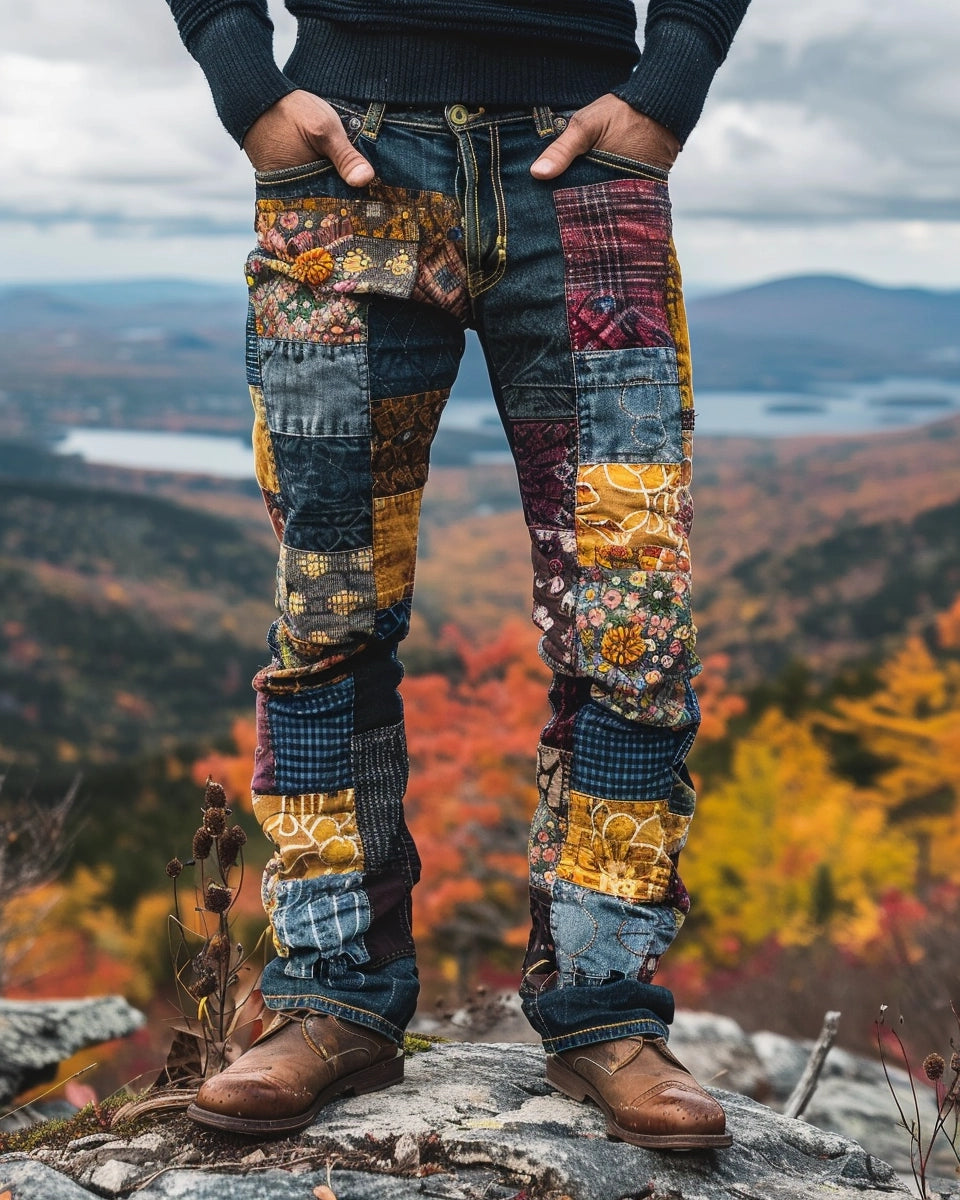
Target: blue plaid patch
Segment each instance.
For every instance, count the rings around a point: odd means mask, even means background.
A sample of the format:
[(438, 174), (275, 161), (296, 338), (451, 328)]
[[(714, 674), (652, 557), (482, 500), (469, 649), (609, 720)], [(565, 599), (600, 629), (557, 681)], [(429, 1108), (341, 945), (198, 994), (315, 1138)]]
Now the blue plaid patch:
[(574, 726), (571, 788), (589, 795), (615, 800), (652, 800), (669, 798), (674, 786), (674, 769), (682, 760), (681, 750), (685, 751), (692, 739), (689, 730), (675, 731), (626, 720), (590, 701), (577, 715)]
[(267, 699), (267, 716), (275, 762), (276, 787), (279, 793), (289, 795), (330, 791), (353, 786), (351, 746), (354, 694), (353, 679), (348, 678), (335, 684), (305, 690), (291, 695), (272, 696)]

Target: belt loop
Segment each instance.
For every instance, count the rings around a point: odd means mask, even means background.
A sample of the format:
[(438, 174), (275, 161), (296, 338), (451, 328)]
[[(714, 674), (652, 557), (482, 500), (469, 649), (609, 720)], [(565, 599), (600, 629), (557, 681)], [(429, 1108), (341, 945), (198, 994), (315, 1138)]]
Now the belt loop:
[(385, 111), (385, 104), (381, 102), (371, 102), (367, 110), (361, 131), (362, 134), (373, 140), (377, 138)]
[(547, 106), (536, 106), (533, 111), (534, 121), (538, 135), (542, 138), (555, 135), (552, 110)]

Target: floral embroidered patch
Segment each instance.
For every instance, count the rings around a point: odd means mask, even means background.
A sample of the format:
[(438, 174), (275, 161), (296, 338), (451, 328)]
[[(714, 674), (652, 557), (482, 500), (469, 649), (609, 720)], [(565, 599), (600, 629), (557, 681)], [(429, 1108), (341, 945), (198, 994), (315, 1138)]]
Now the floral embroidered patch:
[(683, 845), (691, 818), (670, 812), (666, 801), (621, 802), (595, 797), (573, 790), (570, 796), (567, 834), (557, 875), (584, 888), (629, 900), (658, 903), (664, 898), (674, 867), (670, 857)]

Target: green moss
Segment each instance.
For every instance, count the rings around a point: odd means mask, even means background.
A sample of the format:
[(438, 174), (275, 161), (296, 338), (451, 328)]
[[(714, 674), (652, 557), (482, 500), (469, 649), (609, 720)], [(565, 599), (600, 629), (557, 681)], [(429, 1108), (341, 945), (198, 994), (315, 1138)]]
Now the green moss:
[(404, 1038), (403, 1048), (406, 1055), (411, 1056), (423, 1052), (431, 1050), (435, 1044), (447, 1043), (449, 1039), (433, 1035), (407, 1033)]
[(119, 1095), (105, 1099), (95, 1107), (91, 1104), (86, 1105), (70, 1118), (45, 1121), (14, 1132), (0, 1134), (0, 1153), (29, 1153), (44, 1147), (62, 1149), (72, 1141), (92, 1134), (109, 1132), (120, 1137), (129, 1136), (144, 1122), (123, 1122), (115, 1128), (110, 1125), (111, 1115), (128, 1102), (129, 1096)]

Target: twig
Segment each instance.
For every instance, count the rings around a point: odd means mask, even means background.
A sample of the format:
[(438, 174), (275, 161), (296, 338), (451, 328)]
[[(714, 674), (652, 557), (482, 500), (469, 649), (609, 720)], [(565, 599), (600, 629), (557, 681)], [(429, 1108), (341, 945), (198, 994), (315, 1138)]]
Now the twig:
[(806, 1108), (816, 1088), (826, 1057), (835, 1040), (837, 1034), (841, 1013), (836, 1011), (828, 1011), (825, 1015), (821, 1032), (808, 1060), (801, 1077), (790, 1096), (784, 1110), (785, 1115), (792, 1118), (799, 1118)]

